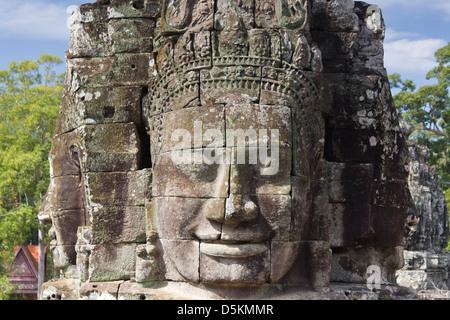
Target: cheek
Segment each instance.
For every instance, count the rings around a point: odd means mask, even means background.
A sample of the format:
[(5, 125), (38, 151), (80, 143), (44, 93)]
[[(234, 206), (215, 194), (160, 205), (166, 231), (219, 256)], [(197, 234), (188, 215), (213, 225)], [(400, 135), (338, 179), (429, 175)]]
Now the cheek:
[(193, 240), (198, 238), (212, 240), (218, 239), (220, 235), (220, 223), (207, 220), (207, 214), (219, 215), (223, 213), (225, 199), (180, 198), (176, 197), (161, 197), (153, 199), (154, 212), (157, 216), (159, 237), (162, 239), (183, 240)]

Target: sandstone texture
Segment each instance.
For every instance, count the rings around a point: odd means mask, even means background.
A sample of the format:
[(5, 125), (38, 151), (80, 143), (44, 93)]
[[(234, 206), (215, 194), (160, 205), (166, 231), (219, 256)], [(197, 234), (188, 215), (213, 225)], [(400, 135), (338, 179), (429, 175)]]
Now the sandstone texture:
[(51, 182), (39, 219), (52, 224), (50, 245), (61, 280), (44, 284), (43, 299), (273, 299), (413, 299), (415, 292), (396, 286), (395, 273), (404, 266), (403, 251), (415, 217), (415, 206), (408, 188), (409, 151), (393, 102), (383, 61), (384, 22), (379, 7), (349, 0), (233, 0), (101, 0), (80, 6), (71, 17), (72, 35), (68, 52), (64, 97), (49, 159), (51, 164)]

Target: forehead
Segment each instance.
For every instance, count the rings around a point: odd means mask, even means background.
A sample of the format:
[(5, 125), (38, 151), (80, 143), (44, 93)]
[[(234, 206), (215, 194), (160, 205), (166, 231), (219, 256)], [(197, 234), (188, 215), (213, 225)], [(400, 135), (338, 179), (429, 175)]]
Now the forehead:
[[(267, 136), (266, 142), (270, 143), (271, 136), (277, 140), (272, 142), (283, 147), (290, 147), (292, 143), (292, 112), (290, 108), (285, 106), (250, 104), (211, 104), (169, 112), (164, 115), (162, 131), (152, 133), (152, 139), (158, 139), (163, 142), (159, 152), (167, 152), (181, 147), (185, 148), (204, 147), (227, 147), (240, 146), (237, 138), (244, 137), (247, 141), (245, 145), (258, 146), (258, 141)], [(180, 143), (181, 136), (190, 138), (184, 145)], [(274, 136), (276, 132), (278, 137)]]

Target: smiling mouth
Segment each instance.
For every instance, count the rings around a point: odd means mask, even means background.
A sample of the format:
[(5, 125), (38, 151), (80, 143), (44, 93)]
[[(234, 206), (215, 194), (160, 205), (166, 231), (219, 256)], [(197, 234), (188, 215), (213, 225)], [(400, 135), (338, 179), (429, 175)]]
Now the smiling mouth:
[(225, 258), (237, 259), (251, 257), (265, 252), (269, 249), (267, 244), (263, 243), (254, 243), (234, 244), (212, 243), (202, 242), (200, 245), (200, 252), (206, 255), (214, 257)]

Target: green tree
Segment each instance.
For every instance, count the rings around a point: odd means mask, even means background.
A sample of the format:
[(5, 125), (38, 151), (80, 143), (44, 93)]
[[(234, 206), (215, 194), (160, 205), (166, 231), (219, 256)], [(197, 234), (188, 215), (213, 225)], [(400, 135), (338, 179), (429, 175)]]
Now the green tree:
[[(403, 80), (399, 74), (394, 74), (389, 76), (391, 87), (401, 90), (393, 96), (395, 104), (403, 119), (413, 125), (414, 131), (410, 137), (411, 140), (426, 146), (430, 149), (430, 164), (435, 165), (441, 181), (441, 186), (445, 193), (447, 205), (450, 212), (450, 98), (449, 94), (450, 74), (450, 42), (445, 46), (437, 50), (435, 54), (437, 66), (428, 72), (426, 78), (434, 80), (434, 84), (423, 86), (417, 89), (413, 81), (409, 80)], [(450, 242), (448, 248), (450, 251)]]
[(7, 278), (13, 255), (13, 247), (22, 244), (36, 244), (38, 226), (37, 215), (41, 201), (49, 184), (49, 170), (48, 155), (61, 101), (63, 77), (54, 71), (55, 66), (63, 62), (56, 56), (48, 55), (43, 55), (36, 61), (25, 60), (18, 62), (11, 62), (8, 70), (0, 70), (0, 290), (3, 294), (3, 298), (7, 297), (9, 288)]

